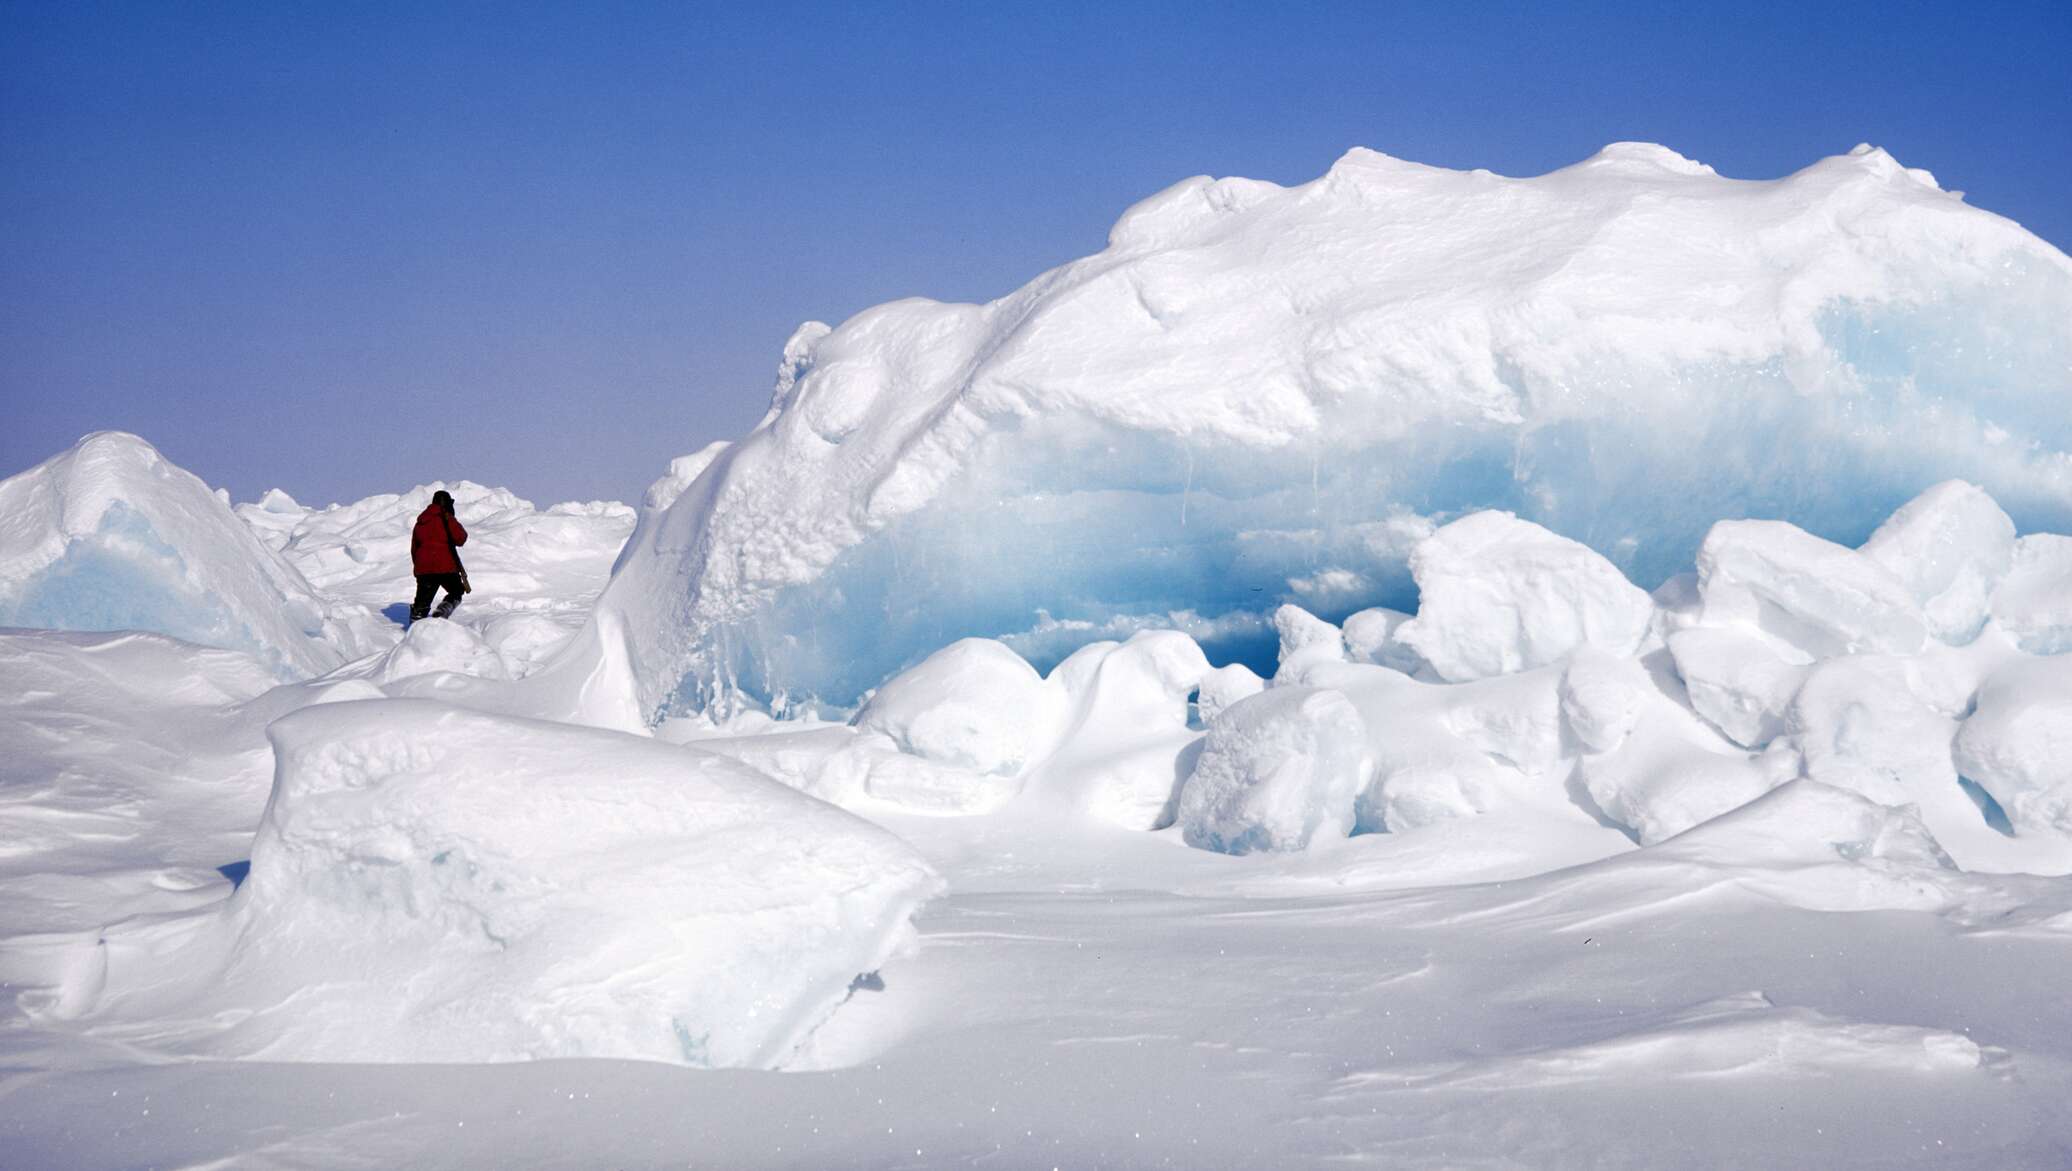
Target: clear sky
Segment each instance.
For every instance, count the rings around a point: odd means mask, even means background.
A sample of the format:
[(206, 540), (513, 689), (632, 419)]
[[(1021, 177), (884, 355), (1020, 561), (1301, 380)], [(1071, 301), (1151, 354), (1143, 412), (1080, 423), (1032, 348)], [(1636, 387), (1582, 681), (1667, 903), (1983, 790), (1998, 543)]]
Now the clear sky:
[(1580, 160), (1611, 140), (1658, 140), (1733, 177), (1772, 178), (1869, 140), (2066, 249), (2072, 237), (2072, 4), (1129, 3), (784, 4), (97, 4), (0, 2), (0, 476), (23, 469), (97, 428), (132, 429), (240, 500), (276, 485), (313, 504), (465, 476), (538, 499), (633, 497), (676, 455), (742, 432), (762, 415), (782, 342), (802, 319), (834, 321), (895, 296), (986, 301), (1100, 246), (1127, 205), (1194, 173), (1308, 181), (1354, 144), (1429, 163), (1527, 176)]

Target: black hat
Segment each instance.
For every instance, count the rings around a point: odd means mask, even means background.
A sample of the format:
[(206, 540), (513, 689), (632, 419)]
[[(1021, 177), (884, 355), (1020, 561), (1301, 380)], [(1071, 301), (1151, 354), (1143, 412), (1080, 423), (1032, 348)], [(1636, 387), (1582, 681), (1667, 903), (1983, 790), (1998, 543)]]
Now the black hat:
[(451, 509), (454, 503), (453, 497), (445, 490), (441, 489), (435, 492), (431, 500), (432, 504), (441, 506)]

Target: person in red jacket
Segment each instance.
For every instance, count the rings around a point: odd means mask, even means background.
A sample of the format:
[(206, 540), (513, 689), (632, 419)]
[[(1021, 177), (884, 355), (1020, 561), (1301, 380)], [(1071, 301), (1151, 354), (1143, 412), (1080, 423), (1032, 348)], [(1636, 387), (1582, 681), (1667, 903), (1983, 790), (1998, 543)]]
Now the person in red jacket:
[[(416, 520), (411, 539), (411, 556), (417, 584), (415, 598), (409, 611), (412, 623), (430, 614), (440, 618), (450, 617), (470, 587), (456, 549), (467, 541), (467, 533), (455, 515), (453, 498), (446, 490), (439, 490)], [(435, 611), (431, 610), (432, 598), (443, 587), (447, 594)]]

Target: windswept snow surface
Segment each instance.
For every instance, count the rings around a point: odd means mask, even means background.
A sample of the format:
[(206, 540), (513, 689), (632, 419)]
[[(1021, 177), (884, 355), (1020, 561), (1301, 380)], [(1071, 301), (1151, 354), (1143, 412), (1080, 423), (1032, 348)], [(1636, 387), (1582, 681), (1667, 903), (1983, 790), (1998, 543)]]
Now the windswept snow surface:
[[(1341, 628), (1290, 606), (1272, 614), (1282, 658), (1269, 678), (1209, 660), (1178, 630), (1089, 645), (1042, 674), (1000, 642), (960, 641), (882, 685), (852, 723), (683, 717), (646, 736), (499, 715), (529, 680), (625, 670), (567, 655), (517, 680), (474, 626), (428, 620), (392, 648), (311, 682), (276, 687), (262, 659), (146, 635), (17, 631), (0, 637), (0, 672), (22, 696), (1, 711), (0, 1140), (9, 1167), (479, 1165), (1319, 1165), (1358, 1160), (1405, 1166), (2058, 1166), (2072, 1148), (2072, 1015), (2059, 986), (2072, 958), (2067, 679), (1997, 624), (1953, 623), (1912, 653), (1848, 651), (1803, 632), (1838, 628), (1805, 569), (1855, 555), (1905, 589), (1993, 577), (2001, 543), (1907, 539), (1877, 557), (1762, 528), (1733, 572), (1662, 589), (1637, 645), (1587, 638), (1554, 652), (1587, 599), (1619, 598), (1590, 557), (1554, 556), (1528, 576), (1506, 552), (1566, 548), (1506, 517), (1507, 539), (1465, 594), (1521, 600), (1472, 643), (1514, 670), (1457, 683), (1384, 665), (1407, 618), (1379, 611)], [(1728, 737), (1682, 685), (1688, 662), (1726, 712), (1751, 677), (1777, 715)], [(1940, 484), (1900, 511), (1886, 533), (1972, 495)], [(1716, 666), (1751, 647), (1791, 670), (1751, 675)], [(1708, 595), (1795, 599), (1794, 623)]]
[[(1261, 618), (1288, 601), (1334, 621), (1369, 606), (1412, 607), (1408, 552), (1435, 524), (1480, 509), (1504, 509), (1595, 550), (1645, 589), (1689, 565), (1716, 519), (1775, 518), (1852, 547), (1922, 486), (1958, 476), (1990, 492), (2024, 530), (2072, 528), (2072, 259), (1869, 146), (1774, 181), (1729, 180), (1660, 146), (1622, 143), (1567, 169), (1531, 179), (1444, 170), (1355, 149), (1314, 182), (1293, 188), (1244, 179), (1189, 179), (1127, 211), (1104, 249), (985, 306), (893, 301), (834, 328), (808, 323), (787, 345), (768, 418), (721, 453), (629, 547), (602, 606), (623, 617), (645, 707), (693, 711), (736, 690), (779, 707), (848, 706), (891, 672), (962, 636), (999, 637), (1046, 669), (1075, 645), (1186, 613), (1211, 657), (1268, 669), (1275, 645)], [(1980, 579), (1944, 579), (1934, 566), (1894, 586), (1904, 620), (1946, 631), (1969, 624)]]
[[(1533, 181), (1437, 171), (1358, 151), (1307, 187), (1192, 180), (1132, 210), (1104, 251), (988, 307), (901, 302), (791, 340), (770, 417), (748, 438), (679, 459), (640, 504), (536, 510), (497, 490), (455, 484), (481, 597), (406, 634), (378, 614), (406, 598), (401, 539), (426, 490), (316, 511), (274, 494), (241, 515), (128, 437), (101, 438), (6, 485), (8, 560), (38, 583), (76, 546), (127, 569), (54, 597), (45, 627), (125, 606), (219, 638), (213, 615), (287, 612), (252, 581), (303, 580), (327, 662), (295, 669), (268, 638), (222, 650), (159, 634), (0, 630), (0, 1160), (13, 1167), (762, 1166), (2062, 1167), (2072, 1163), (2072, 654), (2066, 258), (1868, 149), (1769, 184), (1728, 181), (1658, 148), (1626, 146)], [(62, 519), (112, 452), (127, 499), (173, 551)], [(202, 590), (174, 564), (221, 568)]]
[(935, 873), (895, 836), (720, 757), (614, 733), (516, 721), (415, 699), (321, 704), (272, 724), (276, 784), (252, 845), (249, 877), (226, 904), (195, 915), (108, 927), (64, 959), (75, 971), (42, 1011), (131, 1044), (191, 1054), (312, 1061), (496, 1061), (565, 1056), (624, 1057), (722, 1067), (779, 1065), (848, 994), (852, 983), (910, 944), (912, 912), (942, 887)]

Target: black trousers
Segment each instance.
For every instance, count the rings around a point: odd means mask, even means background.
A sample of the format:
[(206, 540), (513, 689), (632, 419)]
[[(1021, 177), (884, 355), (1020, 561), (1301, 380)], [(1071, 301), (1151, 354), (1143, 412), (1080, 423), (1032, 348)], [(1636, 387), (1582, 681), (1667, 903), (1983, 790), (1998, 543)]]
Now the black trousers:
[[(410, 610), (410, 619), (414, 622), (430, 615), (442, 618), (450, 616), (460, 603), (463, 592), (459, 573), (447, 574), (416, 575), (416, 594)], [(431, 610), (432, 598), (442, 587), (447, 593), (436, 611)]]

